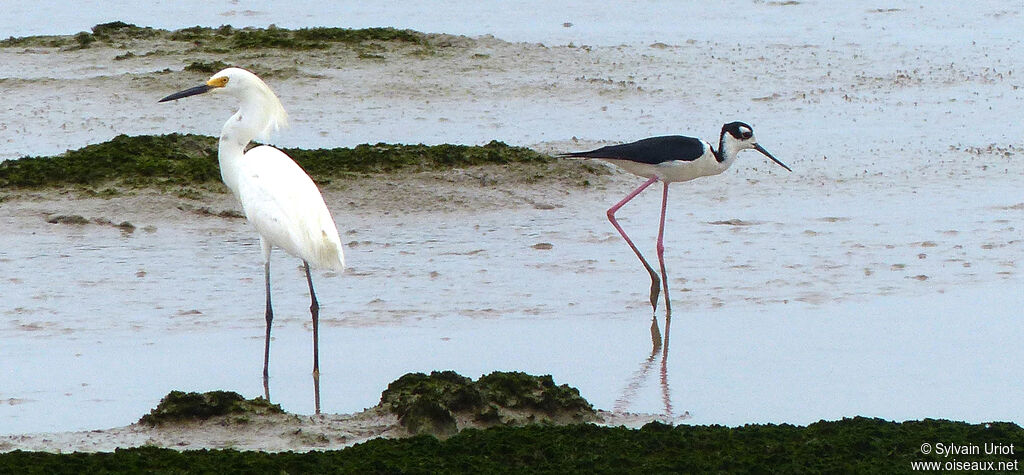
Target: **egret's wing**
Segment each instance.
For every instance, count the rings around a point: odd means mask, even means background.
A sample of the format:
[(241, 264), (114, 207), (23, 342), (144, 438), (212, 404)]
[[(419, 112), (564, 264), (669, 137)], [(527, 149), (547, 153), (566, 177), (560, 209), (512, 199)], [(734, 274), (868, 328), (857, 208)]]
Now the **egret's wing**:
[(319, 190), (306, 173), (289, 157), (281, 151), (269, 146), (259, 146), (244, 154), (239, 176), (238, 193), (245, 215), (261, 235), (270, 245), (279, 247), (315, 267), (333, 269), (344, 268), (344, 256), (336, 226)]

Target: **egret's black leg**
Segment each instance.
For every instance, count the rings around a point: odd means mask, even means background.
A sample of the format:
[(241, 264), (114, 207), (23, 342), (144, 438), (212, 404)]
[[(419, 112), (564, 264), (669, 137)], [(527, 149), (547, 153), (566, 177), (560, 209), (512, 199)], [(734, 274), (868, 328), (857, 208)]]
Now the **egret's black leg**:
[(609, 220), (624, 239), (642, 263), (650, 275), (652, 282), (650, 293), (650, 300), (653, 311), (656, 311), (660, 287), (660, 279), (657, 272), (653, 268), (646, 260), (638, 249), (615, 219), (615, 214), (619, 209), (645, 189), (658, 180), (657, 177), (652, 177), (629, 194), (622, 200), (607, 210), (607, 216)]
[(312, 318), (313, 346), (313, 374), (315, 398), (315, 413), (320, 414), (319, 368), (318, 363), (318, 329), (319, 305), (315, 295), (308, 262), (304, 261), (303, 262), (311, 299), (310, 311)]
[(270, 402), (269, 381), (269, 361), (271, 334), (271, 329), (273, 317), (271, 298), (270, 273), (270, 264), (269, 260), (265, 262), (265, 281), (266, 303), (265, 317), (266, 321), (265, 346), (263, 374), (263, 381), (265, 393), (265, 398)]

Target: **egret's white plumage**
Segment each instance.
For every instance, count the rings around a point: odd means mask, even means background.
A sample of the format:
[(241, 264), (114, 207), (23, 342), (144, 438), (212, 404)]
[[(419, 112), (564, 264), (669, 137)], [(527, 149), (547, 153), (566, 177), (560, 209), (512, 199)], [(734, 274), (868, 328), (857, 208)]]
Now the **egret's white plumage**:
[(318, 189), (309, 177), (286, 155), (278, 149), (267, 146), (258, 146), (243, 155), (235, 192), (247, 218), (254, 226), (260, 235), (265, 257), (269, 259), (270, 246), (276, 246), (318, 268), (340, 270), (344, 268), (343, 252), (336, 226)]
[(341, 270), (344, 266), (343, 252), (336, 226), (319, 190), (307, 174), (289, 157), (278, 149), (268, 146), (258, 146), (244, 153), (244, 148), (255, 138), (266, 140), (268, 136), (287, 125), (287, 115), (278, 98), (263, 81), (248, 71), (237, 68), (229, 68), (215, 74), (206, 84), (217, 83), (219, 78), (227, 78), (227, 82), (218, 89), (241, 100), (240, 108), (223, 126), (219, 142), (218, 156), (223, 181), (238, 199), (248, 220), (255, 226), (263, 242), (265, 257), (269, 258), (269, 247), (276, 246), (318, 268)]
[(310, 291), (314, 339), (314, 381), (316, 388), (316, 409), (319, 413), (318, 358), (318, 305), (313, 289), (309, 266), (340, 271), (344, 268), (344, 256), (336, 225), (318, 188), (307, 174), (284, 152), (269, 146), (258, 146), (246, 152), (245, 147), (254, 139), (267, 140), (271, 134), (287, 126), (288, 117), (279, 99), (264, 82), (251, 72), (238, 68), (227, 68), (213, 75), (205, 84), (165, 97), (162, 102), (207, 92), (227, 93), (240, 101), (239, 109), (224, 125), (219, 139), (218, 156), (222, 179), (241, 204), (246, 217), (259, 233), (265, 264), (266, 292), (266, 334), (264, 368), (264, 383), (266, 396), (269, 400), (268, 372), (270, 332), (273, 315), (270, 296), (269, 264), (272, 247), (278, 247), (303, 260)]

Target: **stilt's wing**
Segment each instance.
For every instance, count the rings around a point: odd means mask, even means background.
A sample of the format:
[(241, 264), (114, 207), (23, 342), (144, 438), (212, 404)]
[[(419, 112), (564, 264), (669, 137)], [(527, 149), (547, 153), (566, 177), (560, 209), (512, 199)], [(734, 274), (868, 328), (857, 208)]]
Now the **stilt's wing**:
[(706, 152), (704, 142), (697, 138), (681, 136), (660, 136), (620, 145), (606, 146), (592, 151), (565, 153), (561, 157), (578, 158), (616, 159), (649, 164), (657, 164), (673, 160), (686, 161), (696, 160)]

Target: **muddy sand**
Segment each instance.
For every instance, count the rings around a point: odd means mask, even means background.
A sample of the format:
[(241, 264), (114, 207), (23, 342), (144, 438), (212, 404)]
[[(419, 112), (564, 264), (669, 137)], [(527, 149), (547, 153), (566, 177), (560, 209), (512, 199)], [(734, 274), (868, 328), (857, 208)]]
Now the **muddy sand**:
[[(218, 417), (203, 421), (193, 421), (155, 426), (138, 423), (123, 427), (98, 430), (6, 436), (0, 437), (0, 453), (16, 450), (54, 452), (112, 452), (118, 448), (149, 446), (180, 450), (225, 449), (263, 451), (268, 452), (324, 450), (337, 450), (376, 438), (392, 438), (409, 437), (410, 433), (398, 423), (398, 416), (376, 409), (369, 409), (358, 413), (310, 415), (283, 414), (248, 416), (245, 422), (237, 422), (227, 417)], [(670, 423), (676, 420), (654, 417), (650, 415), (603, 411), (599, 411), (600, 425), (636, 428), (654, 420)]]
[[(453, 367), (468, 375), (506, 366), (544, 374), (578, 387), (598, 407), (674, 419), (687, 412), (695, 423), (803, 422), (861, 414), (898, 419), (925, 417), (1024, 421), (1019, 407), (1003, 385), (979, 370), (1012, 351), (1000, 343), (1023, 333), (1008, 310), (1021, 292), (1022, 146), (1016, 133), (1024, 74), (1014, 69), (1019, 43), (926, 41), (895, 44), (870, 41), (716, 43), (709, 41), (601, 46), (512, 43), (491, 37), (432, 36), (433, 47), (384, 43), (365, 49), (206, 51), (177, 43), (141, 39), (80, 49), (27, 46), (0, 47), (0, 72), (7, 107), (0, 112), (0, 158), (55, 154), (122, 134), (217, 133), (233, 106), (220, 97), (156, 105), (157, 98), (204, 81), (208, 73), (183, 71), (190, 63), (220, 61), (261, 71), (289, 110), (292, 125), (276, 143), (303, 148), (350, 146), (364, 142), (481, 144), (496, 139), (550, 153), (673, 133), (714, 137), (724, 121), (752, 123), (763, 146), (795, 170), (791, 174), (749, 151), (723, 176), (672, 186), (666, 245), (674, 312), (673, 352), (661, 358), (661, 382), (652, 370), (645, 275), (604, 217), (604, 211), (640, 182), (614, 169), (583, 184), (560, 176), (529, 180), (496, 166), (332, 181), (323, 188), (347, 246), (348, 271), (321, 274), (325, 356), (339, 362), (323, 374), (326, 413), (354, 413), (371, 406), (387, 382), (409, 371)], [(0, 388), (0, 430), (4, 435), (2, 450), (103, 450), (138, 444), (292, 450), (334, 447), (386, 432), (387, 422), (346, 415), (289, 416), (273, 425), (280, 435), (252, 437), (221, 427), (167, 436), (127, 426), (170, 389), (231, 388), (258, 395), (262, 316), (258, 243), (244, 220), (217, 214), (238, 209), (231, 196), (214, 187), (195, 196), (144, 188), (101, 199), (82, 189), (0, 190), (3, 337), (11, 382)], [(279, 253), (274, 263), (289, 277), (277, 285), (276, 398), (291, 413), (310, 413), (305, 303), (297, 272)], [(622, 222), (652, 258), (659, 193), (647, 193), (623, 210)], [(967, 352), (952, 334), (933, 331), (930, 324), (954, 322), (983, 303), (992, 309), (975, 335), (995, 337)], [(83, 215), (91, 224), (51, 224), (57, 215)], [(941, 361), (956, 361), (951, 374), (932, 373), (936, 353)], [(795, 354), (828, 367), (800, 369)], [(892, 11), (887, 21), (912, 20), (912, 11)], [(103, 223), (132, 222), (135, 232), (127, 232)], [(978, 404), (950, 405), (949, 393)], [(941, 301), (949, 313), (921, 302)], [(877, 381), (911, 381), (906, 388)]]

